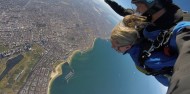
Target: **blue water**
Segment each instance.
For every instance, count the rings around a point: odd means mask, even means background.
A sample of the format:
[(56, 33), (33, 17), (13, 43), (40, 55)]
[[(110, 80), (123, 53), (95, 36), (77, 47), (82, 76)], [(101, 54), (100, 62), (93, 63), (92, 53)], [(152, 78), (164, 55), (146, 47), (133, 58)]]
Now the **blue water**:
[(0, 76), (0, 82), (6, 74), (17, 64), (25, 57), (21, 54), (19, 55), (18, 56), (8, 60), (6, 64), (6, 68), (2, 73)]
[[(62, 75), (56, 78), (53, 82), (50, 91), (51, 94), (163, 94), (166, 92), (161, 89), (161, 85), (152, 77), (151, 76), (147, 76), (137, 71), (129, 55), (123, 55), (118, 53), (111, 48), (111, 45), (109, 41), (100, 39), (97, 39), (94, 44), (94, 48), (90, 50), (85, 53), (83, 53), (79, 52), (74, 55), (70, 63), (71, 68), (74, 70), (74, 75), (68, 82), (64, 79), (65, 75)], [(62, 65), (63, 74), (65, 70)]]

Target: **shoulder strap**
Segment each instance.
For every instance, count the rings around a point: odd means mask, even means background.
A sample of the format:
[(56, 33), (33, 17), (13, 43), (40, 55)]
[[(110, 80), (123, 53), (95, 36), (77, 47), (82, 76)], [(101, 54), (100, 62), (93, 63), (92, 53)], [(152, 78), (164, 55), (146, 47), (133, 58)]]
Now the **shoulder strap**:
[(165, 67), (158, 71), (152, 70), (154, 69), (147, 68), (145, 69), (141, 67), (136, 65), (136, 68), (141, 72), (147, 75), (153, 75), (154, 76), (163, 74), (161, 75), (167, 75), (171, 76), (173, 73), (173, 67)]

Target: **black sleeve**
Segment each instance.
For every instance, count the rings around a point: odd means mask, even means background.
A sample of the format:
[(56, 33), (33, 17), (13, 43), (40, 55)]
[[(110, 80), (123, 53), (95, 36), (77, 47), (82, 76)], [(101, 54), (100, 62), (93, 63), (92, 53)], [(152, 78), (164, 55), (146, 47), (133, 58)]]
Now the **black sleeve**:
[(130, 9), (126, 9), (120, 5), (115, 2), (111, 0), (105, 0), (105, 1), (115, 12), (121, 16), (123, 16), (123, 17), (127, 15), (133, 14), (134, 12), (134, 10)]
[(177, 35), (176, 40), (177, 45), (179, 50), (179, 55), (176, 61), (174, 68), (174, 74), (172, 76), (169, 87), (168, 88), (167, 94), (190, 94), (190, 27), (187, 27), (183, 29), (181, 33)]

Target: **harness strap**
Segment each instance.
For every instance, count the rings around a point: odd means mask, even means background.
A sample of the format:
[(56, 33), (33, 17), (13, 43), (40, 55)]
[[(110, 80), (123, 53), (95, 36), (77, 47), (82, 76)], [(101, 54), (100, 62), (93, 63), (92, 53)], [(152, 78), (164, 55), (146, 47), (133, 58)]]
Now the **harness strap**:
[(156, 76), (161, 74), (164, 75), (168, 75), (172, 76), (173, 71), (173, 67), (165, 67), (160, 70), (157, 70), (157, 71), (150, 69), (152, 68), (149, 68), (145, 69), (149, 71), (149, 74), (146, 75), (151, 75)]
[[(169, 53), (169, 47), (168, 46), (169, 40), (172, 34), (172, 31), (170, 30), (168, 31), (160, 32), (160, 33), (155, 41), (150, 41), (151, 43), (151, 45), (148, 50), (143, 50), (143, 51), (139, 59), (140, 63), (140, 66), (144, 67), (145, 69), (146, 67), (144, 63), (146, 59), (147, 60), (151, 55), (151, 51), (152, 52), (158, 49), (163, 48), (165, 49), (164, 53), (167, 55), (171, 55)], [(165, 48), (166, 47), (168, 48)]]
[(163, 8), (159, 7), (158, 7), (154, 5), (152, 7), (148, 9), (145, 13), (142, 14), (142, 16), (146, 16), (148, 21), (151, 21), (152, 19), (152, 15), (156, 13), (157, 12)]
[(161, 33), (158, 35), (156, 40), (154, 41), (149, 41), (151, 42), (151, 46), (147, 49), (149, 50), (143, 50), (143, 51), (139, 59), (140, 63), (140, 67), (146, 71), (148, 72), (144, 74), (148, 75), (152, 75), (154, 76), (162, 74), (165, 75), (172, 75), (173, 71), (173, 67), (164, 67), (163, 69), (155, 71), (156, 70), (152, 69), (145, 65), (145, 60), (147, 60), (151, 55), (151, 54), (153, 51), (162, 49), (166, 55), (170, 56), (170, 54), (171, 56), (169, 47), (168, 43), (169, 45), (169, 40), (173, 32), (171, 31), (173, 30), (167, 30), (163, 32), (159, 32)]
[(168, 76), (172, 76), (173, 71), (173, 67), (172, 66), (170, 67), (165, 67), (160, 70), (156, 70), (156, 71), (150, 68), (146, 68), (146, 69), (141, 67), (137, 65), (136, 64), (136, 68), (143, 73), (147, 75), (151, 75), (156, 76), (161, 74), (162, 75)]

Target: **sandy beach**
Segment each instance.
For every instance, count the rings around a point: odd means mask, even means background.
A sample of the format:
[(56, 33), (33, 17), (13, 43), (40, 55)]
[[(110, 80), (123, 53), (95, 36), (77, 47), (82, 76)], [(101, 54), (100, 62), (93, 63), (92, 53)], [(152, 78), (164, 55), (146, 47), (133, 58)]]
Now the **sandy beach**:
[(56, 66), (55, 70), (54, 68), (50, 75), (50, 80), (48, 86), (48, 94), (50, 94), (50, 89), (51, 85), (55, 78), (62, 74), (61, 68), (62, 66), (65, 62), (63, 60), (63, 62)]
[(48, 94), (50, 94), (50, 90), (52, 82), (59, 76), (62, 74), (62, 65), (67, 62), (70, 63), (70, 61), (71, 61), (73, 56), (78, 52), (80, 52), (80, 50), (77, 50), (75, 51), (70, 55), (66, 61), (64, 61), (58, 65), (57, 65), (55, 69), (54, 68), (50, 75), (50, 79), (48, 87)]
[[(66, 61), (64, 61), (58, 65), (57, 65), (55, 69), (54, 68), (50, 75), (50, 79), (48, 87), (48, 94), (50, 94), (50, 91), (51, 85), (54, 80), (55, 79), (60, 75), (62, 74), (62, 69), (61, 69), (63, 64), (66, 62), (68, 62), (70, 65), (70, 62), (75, 54), (79, 52), (80, 54), (81, 52), (81, 54), (86, 52), (92, 50), (92, 49), (94, 45), (94, 41), (93, 44), (91, 46), (83, 48), (85, 49), (81, 51), (82, 50), (76, 50), (68, 57)], [(95, 41), (97, 38), (94, 39), (94, 40)]]

